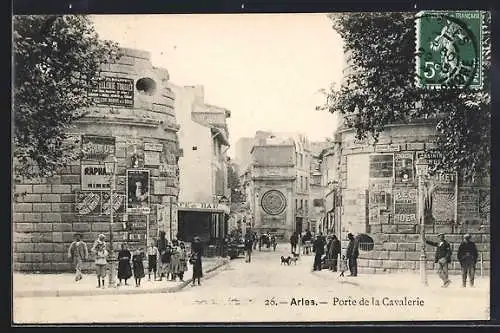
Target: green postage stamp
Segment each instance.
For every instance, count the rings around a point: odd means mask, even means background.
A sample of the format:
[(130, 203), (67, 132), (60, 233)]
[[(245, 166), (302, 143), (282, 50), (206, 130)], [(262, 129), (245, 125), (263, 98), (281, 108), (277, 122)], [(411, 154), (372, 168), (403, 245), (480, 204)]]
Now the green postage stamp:
[(484, 13), (477, 11), (422, 11), (416, 15), (416, 46), (417, 50), (416, 57), (416, 70), (417, 86), (421, 87), (438, 89), (448, 87), (481, 89), (483, 84), (483, 63), (482, 59), (483, 51), (483, 45)]

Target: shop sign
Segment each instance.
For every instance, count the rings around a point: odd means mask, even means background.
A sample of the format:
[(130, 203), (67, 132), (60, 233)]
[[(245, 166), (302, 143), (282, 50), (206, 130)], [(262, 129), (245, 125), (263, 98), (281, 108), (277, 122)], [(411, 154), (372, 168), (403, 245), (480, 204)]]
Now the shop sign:
[(192, 202), (179, 202), (178, 205), (179, 208), (194, 209), (204, 210), (221, 211), (221, 210), (228, 213), (228, 215), (230, 210), (228, 206), (223, 204), (210, 203), (206, 203), (200, 202), (202, 203)]
[(113, 137), (98, 136), (84, 135), (82, 138), (82, 145), (81, 147), (83, 155), (82, 160), (105, 160), (107, 157), (115, 154), (115, 138)]
[(105, 164), (81, 164), (81, 187), (82, 191), (109, 191), (110, 187), (111, 175), (106, 172)]

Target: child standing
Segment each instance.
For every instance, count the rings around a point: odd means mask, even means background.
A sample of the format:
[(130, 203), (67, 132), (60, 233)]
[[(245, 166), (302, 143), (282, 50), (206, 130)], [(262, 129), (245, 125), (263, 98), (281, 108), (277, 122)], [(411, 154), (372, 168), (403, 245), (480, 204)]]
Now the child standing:
[(348, 265), (347, 260), (345, 256), (346, 255), (342, 255), (342, 258), (340, 262), (340, 273), (339, 277), (343, 277), (344, 276), (344, 272), (348, 269)]
[(180, 266), (180, 270), (179, 275), (180, 281), (185, 281), (183, 280), (184, 272), (186, 272), (188, 270), (187, 261), (187, 253), (185, 248), (185, 244), (182, 242), (180, 242), (179, 257)]
[(148, 281), (152, 280), (151, 279), (151, 272), (153, 272), (154, 276), (154, 280), (156, 280), (157, 267), (157, 263), (159, 255), (158, 247), (154, 246), (154, 243), (151, 239), (150, 244), (150, 245), (147, 250), (148, 260)]
[(106, 248), (105, 237), (103, 234), (100, 234), (94, 245), (92, 249), (95, 254), (95, 258), (96, 272), (98, 280), (98, 284), (97, 288), (105, 288), (105, 284), (104, 282), (106, 274), (106, 270), (107, 262), (108, 252)]
[(145, 276), (144, 267), (143, 263), (144, 255), (143, 251), (139, 248), (134, 252), (134, 255), (132, 256), (133, 268), (134, 276), (136, 284), (136, 288), (140, 286), (141, 280)]

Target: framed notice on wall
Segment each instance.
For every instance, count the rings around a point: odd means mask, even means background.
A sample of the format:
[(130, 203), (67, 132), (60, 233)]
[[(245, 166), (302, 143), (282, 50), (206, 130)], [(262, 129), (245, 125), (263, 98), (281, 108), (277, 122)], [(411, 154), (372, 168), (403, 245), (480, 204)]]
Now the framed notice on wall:
[(149, 214), (150, 210), (150, 174), (149, 170), (138, 170), (127, 170), (126, 186), (127, 190), (127, 204), (126, 209), (127, 213), (138, 214)]
[(92, 97), (96, 104), (126, 107), (134, 107), (134, 81), (128, 78), (112, 77), (101, 77), (96, 80), (95, 87), (89, 92), (89, 96)]
[(374, 155), (370, 155), (369, 164), (369, 172), (370, 178), (394, 178), (394, 154), (376, 154)]

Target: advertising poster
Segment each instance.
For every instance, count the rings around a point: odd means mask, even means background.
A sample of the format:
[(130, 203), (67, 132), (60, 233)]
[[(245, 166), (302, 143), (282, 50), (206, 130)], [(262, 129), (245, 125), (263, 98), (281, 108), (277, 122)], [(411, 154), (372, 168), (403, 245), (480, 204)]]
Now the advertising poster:
[(138, 214), (149, 214), (150, 210), (149, 206), (150, 204), (150, 174), (149, 170), (127, 170), (127, 182), (126, 186), (127, 190), (127, 207), (126, 209), (127, 213)]
[(106, 171), (105, 165), (101, 164), (81, 164), (81, 187), (82, 191), (109, 191), (110, 187), (111, 175), (107, 174)]
[(116, 141), (114, 137), (99, 136), (87, 135), (83, 135), (82, 138), (82, 145), (81, 147), (83, 155), (82, 159), (85, 160), (98, 160), (96, 161), (104, 160), (115, 153), (115, 141)]
[[(124, 209), (125, 195), (123, 194), (118, 193), (114, 193), (113, 198), (113, 215), (120, 214), (118, 213), (123, 213)], [(102, 214), (107, 215), (111, 214), (110, 213), (110, 194), (107, 192), (103, 192), (102, 195)]]
[(78, 215), (99, 215), (101, 212), (101, 198), (102, 192), (93, 192), (81, 191), (76, 194), (76, 201), (75, 205), (76, 211)]
[(393, 193), (394, 199), (394, 219), (395, 223), (404, 224), (413, 224), (417, 223), (417, 190), (412, 188), (402, 188), (400, 189), (395, 189)]

